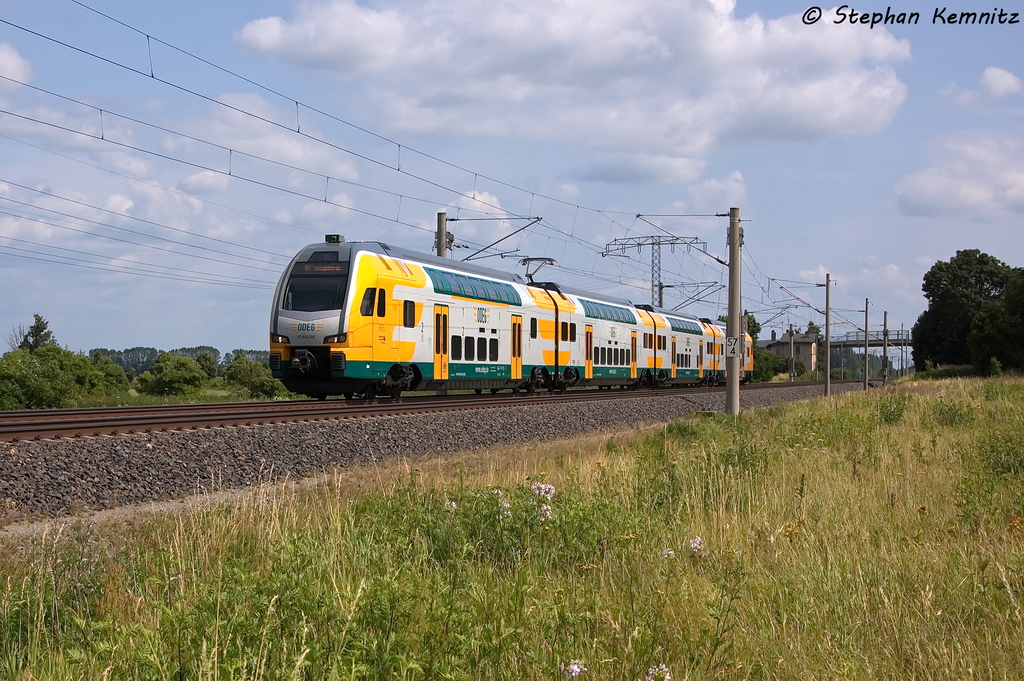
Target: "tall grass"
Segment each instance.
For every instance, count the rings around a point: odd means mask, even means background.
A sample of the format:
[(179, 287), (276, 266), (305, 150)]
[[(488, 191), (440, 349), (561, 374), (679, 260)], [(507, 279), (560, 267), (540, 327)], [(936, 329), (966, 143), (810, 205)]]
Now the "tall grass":
[(213, 505), (174, 516), (146, 516), (121, 525), (72, 523), (28, 540), (8, 540), (0, 557), (0, 674), (10, 678), (209, 679), (543, 679), (750, 678), (1006, 678), (1024, 674), (1024, 491), (1024, 384), (1008, 381), (922, 383), (742, 414), (740, 418), (697, 417), (626, 437), (509, 449), (452, 463), (428, 461), (344, 473), (313, 489), (261, 488), (236, 505)]

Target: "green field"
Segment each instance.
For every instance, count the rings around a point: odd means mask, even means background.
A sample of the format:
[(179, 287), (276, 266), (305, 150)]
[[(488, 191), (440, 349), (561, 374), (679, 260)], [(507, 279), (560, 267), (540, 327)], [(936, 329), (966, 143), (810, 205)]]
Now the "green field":
[(262, 488), (232, 504), (210, 503), (178, 514), (148, 515), (102, 523), (79, 520), (28, 538), (9, 538), (0, 543), (0, 674), (12, 679), (546, 679), (876, 678), (1021, 678), (1024, 666), (1024, 381), (995, 379), (918, 382), (729, 417), (700, 417), (645, 431), (343, 471), (319, 484)]

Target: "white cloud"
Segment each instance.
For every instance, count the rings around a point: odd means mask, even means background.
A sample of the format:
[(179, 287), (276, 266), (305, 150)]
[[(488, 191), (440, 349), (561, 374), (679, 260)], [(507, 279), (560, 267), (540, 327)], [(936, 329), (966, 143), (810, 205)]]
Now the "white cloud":
[(1024, 81), (1008, 70), (993, 66), (985, 69), (979, 80), (980, 86), (979, 90), (970, 90), (957, 93), (959, 89), (955, 84), (944, 90), (944, 94), (956, 94), (955, 102), (963, 106), (973, 108), (983, 107), (994, 103), (1007, 96), (1024, 94)]
[(201, 194), (220, 192), (226, 191), (230, 183), (230, 176), (225, 174), (207, 170), (208, 171), (202, 171), (186, 177), (177, 185), (179, 189), (186, 192)]
[(943, 145), (941, 155), (933, 165), (905, 176), (896, 189), (900, 209), (904, 214), (916, 216), (931, 215), (970, 214), (983, 217), (1005, 212), (1024, 213), (1024, 141), (1017, 139), (1000, 139), (982, 134), (970, 134), (947, 140)]
[(909, 57), (909, 46), (883, 29), (852, 31), (825, 23), (808, 28), (796, 14), (766, 21), (757, 15), (736, 19), (733, 0), (628, 3), (608, 0), (536, 0), (520, 3), (493, 3), (482, 0), (415, 1), (385, 0), (369, 5), (351, 0), (325, 0), (301, 4), (293, 20), (271, 17), (249, 23), (235, 35), (242, 47), (334, 74), (352, 86), (364, 88), (382, 123), (407, 133), (454, 132), (465, 134), (515, 136), (541, 140), (582, 140), (591, 145), (598, 158), (583, 165), (580, 175), (591, 179), (693, 181), (703, 167), (703, 158), (714, 143), (732, 140), (808, 139), (874, 132), (888, 124), (907, 90), (897, 77), (891, 63)]
[(343, 193), (330, 196), (330, 202), (311, 202), (303, 205), (295, 222), (300, 225), (312, 227), (329, 227), (350, 220), (353, 212), (346, 210), (354, 205), (352, 199)]
[[(292, 132), (289, 128), (296, 125), (296, 114), (293, 108), (289, 113), (273, 106), (260, 96), (253, 94), (226, 93), (219, 98), (228, 107), (214, 106), (209, 116), (191, 121), (183, 127), (187, 133), (241, 153), (228, 154), (225, 150), (215, 150), (191, 140), (170, 137), (163, 142), (166, 149), (176, 152), (180, 151), (213, 153), (217, 167), (248, 177), (263, 177), (269, 172), (277, 176), (283, 167), (252, 158), (263, 158), (304, 170), (284, 170), (290, 174), (289, 185), (296, 189), (304, 185), (322, 196), (324, 192), (324, 175), (343, 180), (357, 181), (359, 175), (349, 156), (343, 152)], [(315, 137), (321, 136), (310, 113), (306, 120), (300, 119), (302, 133)]]
[(745, 186), (743, 177), (740, 171), (734, 171), (726, 179), (710, 179), (689, 188), (696, 210), (703, 212), (724, 212), (731, 207), (739, 205), (745, 198)]
[[(0, 43), (0, 75), (25, 83), (31, 82), (33, 75), (33, 71), (29, 62), (22, 58), (15, 48), (7, 43)], [(0, 79), (0, 90), (17, 89), (18, 85), (7, 80)]]

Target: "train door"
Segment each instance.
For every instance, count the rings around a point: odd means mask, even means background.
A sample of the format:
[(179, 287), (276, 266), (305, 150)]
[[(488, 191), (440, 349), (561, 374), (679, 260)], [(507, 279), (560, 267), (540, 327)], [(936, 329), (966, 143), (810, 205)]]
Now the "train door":
[(672, 379), (676, 378), (677, 374), (677, 341), (675, 337), (672, 337), (671, 342), (671, 354), (670, 375)]
[(584, 378), (589, 379), (593, 379), (593, 354), (594, 350), (593, 337), (593, 325), (585, 325), (585, 367)]
[(637, 378), (637, 331), (631, 331), (631, 345), (630, 368), (630, 377), (634, 379)]
[(448, 334), (449, 326), (449, 309), (447, 305), (440, 305), (434, 304), (434, 380), (448, 380), (449, 374), (449, 350), (448, 346), (449, 340)]
[(703, 379), (704, 375), (704, 344), (703, 340), (698, 342), (698, 358), (697, 362), (698, 376), (699, 379)]
[(523, 354), (522, 349), (522, 316), (518, 315), (512, 315), (511, 361), (511, 380), (521, 380), (522, 376), (522, 358)]

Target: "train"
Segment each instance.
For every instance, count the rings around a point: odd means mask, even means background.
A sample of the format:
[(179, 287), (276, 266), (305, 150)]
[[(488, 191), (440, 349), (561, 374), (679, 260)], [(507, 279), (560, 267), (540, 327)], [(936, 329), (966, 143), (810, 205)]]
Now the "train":
[[(710, 385), (725, 383), (725, 331), (711, 320), (545, 282), (528, 281), (516, 274), (417, 252), (379, 242), (348, 242), (339, 235), (326, 235), (324, 242), (305, 246), (290, 262), (275, 288), (270, 325), (270, 370), (290, 391), (320, 399), (335, 395), (373, 399), (382, 394), (398, 398), (403, 391), (562, 391), (574, 387), (627, 388)], [(753, 371), (752, 343), (747, 334), (741, 356), (743, 382), (749, 381)]]

